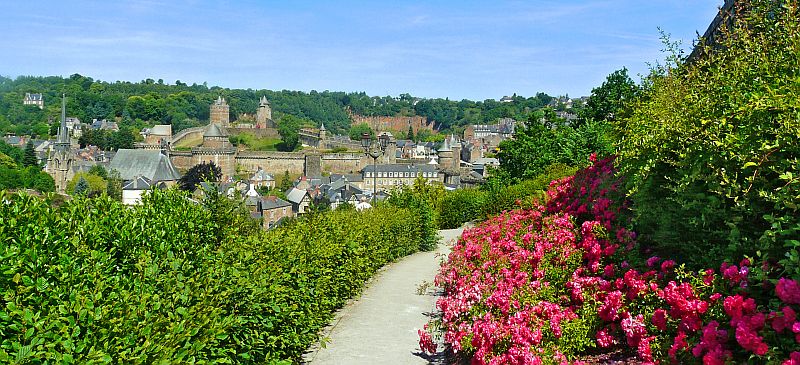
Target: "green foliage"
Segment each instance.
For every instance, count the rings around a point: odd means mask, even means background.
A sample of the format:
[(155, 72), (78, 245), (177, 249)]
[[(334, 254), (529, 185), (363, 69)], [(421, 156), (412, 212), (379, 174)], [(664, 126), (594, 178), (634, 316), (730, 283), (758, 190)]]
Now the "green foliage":
[(532, 178), (543, 173), (548, 166), (559, 163), (571, 166), (582, 166), (586, 164), (591, 153), (606, 155), (613, 153), (612, 143), (610, 136), (610, 126), (604, 122), (587, 122), (576, 128), (566, 125), (557, 126), (553, 125), (549, 126), (534, 117), (524, 127), (518, 128), (515, 134), (515, 138), (501, 142), (498, 157), (502, 165), (497, 173), (503, 178), (512, 181)]
[(375, 132), (370, 128), (368, 124), (365, 123), (356, 124), (351, 127), (349, 133), (350, 139), (355, 141), (359, 141), (362, 139), (362, 135), (365, 133), (369, 134), (371, 138), (375, 138)]
[(6, 168), (9, 169), (15, 169), (17, 166), (16, 161), (12, 158), (4, 153), (0, 152), (0, 167)]
[(93, 166), (89, 169), (88, 173), (93, 175), (98, 176), (104, 179), (108, 179), (108, 171), (102, 165), (97, 164)]
[(194, 191), (199, 184), (203, 182), (218, 182), (222, 175), (221, 168), (212, 162), (203, 162), (203, 163), (193, 166), (180, 178), (178, 182), (180, 189), (187, 191)]
[(593, 89), (585, 107), (581, 111), (580, 116), (583, 121), (614, 121), (624, 119), (630, 116), (632, 111), (631, 107), (639, 92), (639, 88), (629, 76), (627, 68), (623, 68), (612, 72), (606, 79), (601, 86)]
[(38, 167), (39, 164), (32, 141), (29, 141), (26, 145), (23, 154), (22, 161), (22, 165), (27, 167), (30, 166), (34, 166)]
[(102, 177), (89, 173), (80, 172), (82, 173), (76, 173), (72, 180), (67, 183), (66, 192), (70, 194), (87, 196), (89, 197), (93, 197), (101, 195), (107, 191), (107, 182)]
[(23, 189), (33, 189), (42, 192), (51, 192), (55, 191), (55, 183), (52, 177), (37, 167), (17, 168), (9, 168), (4, 166), (0, 166), (0, 190)]
[(71, 190), (72, 190), (74, 195), (77, 196), (87, 196), (89, 193), (89, 188), (90, 190), (89, 184), (86, 179), (82, 176), (78, 176), (77, 178), (77, 182)]
[(298, 133), (300, 128), (310, 122), (290, 115), (283, 115), (277, 122), (277, 128), (281, 138), (281, 143), (276, 147), (282, 151), (293, 151), (300, 147), (299, 135)]
[(213, 204), (233, 204), (222, 200), (199, 205), (189, 202), (184, 192), (155, 190), (143, 196), (143, 204), (128, 208), (106, 197), (94, 199), (77, 198), (60, 206), (26, 195), (0, 195), (9, 204), (0, 204), (0, 243), (0, 358), (1, 363), (82, 363), (105, 362), (141, 364), (162, 363), (277, 363), (282, 360), (297, 361), (310, 344), (317, 340), (317, 332), (332, 319), (333, 312), (361, 290), (363, 283), (385, 264), (417, 250), (419, 241), (412, 210), (376, 207), (367, 212), (337, 211), (297, 220), (268, 232), (246, 234), (214, 218)]
[(132, 149), (136, 138), (130, 128), (124, 127), (117, 131), (98, 129), (84, 129), (81, 136), (78, 140), (81, 148), (91, 145), (96, 146), (103, 150)]
[(436, 211), (444, 194), (444, 190), (442, 186), (428, 184), (424, 178), (418, 177), (412, 186), (402, 186), (391, 193), (387, 201), (389, 206), (405, 209), (410, 209), (416, 212), (414, 219), (415, 227), (412, 232), (420, 237), (419, 245), (419, 249), (423, 251), (430, 251), (436, 248), (438, 237), (437, 229), (438, 225)]
[(107, 180), (107, 188), (106, 192), (109, 197), (117, 201), (121, 201), (122, 197), (123, 180), (121, 178), (120, 174), (117, 170), (113, 170)]
[(285, 170), (285, 172), (281, 178), (279, 185), (279, 190), (284, 193), (288, 192), (293, 186), (293, 182), (288, 170)]
[(748, 4), (748, 10), (739, 15), (731, 29), (725, 29), (714, 46), (705, 50), (690, 63), (669, 65), (656, 69), (647, 81), (647, 87), (630, 117), (617, 124), (623, 138), (620, 143), (621, 167), (628, 179), (635, 208), (635, 230), (640, 233), (641, 241), (655, 250), (676, 256), (694, 266), (716, 266), (722, 260), (753, 256), (773, 261), (782, 259), (788, 273), (799, 279), (800, 265), (796, 253), (796, 239), (800, 221), (800, 133), (800, 119), (797, 115), (800, 105), (798, 82), (800, 75), (800, 21), (797, 1), (752, 0)]

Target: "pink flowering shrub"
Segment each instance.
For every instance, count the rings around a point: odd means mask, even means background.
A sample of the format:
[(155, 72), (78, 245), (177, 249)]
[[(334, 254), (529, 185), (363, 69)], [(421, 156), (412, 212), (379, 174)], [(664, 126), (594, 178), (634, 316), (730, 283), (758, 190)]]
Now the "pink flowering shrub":
[[(659, 258), (637, 259), (635, 235), (624, 227), (627, 204), (618, 191), (619, 182), (613, 167), (613, 158), (598, 160), (592, 156), (593, 165), (567, 178), (551, 183), (547, 204), (504, 213), (464, 232), (435, 280), (446, 291), (436, 304), (442, 315), (436, 328), (442, 328), (445, 343), (456, 353), (476, 364), (553, 364), (580, 363), (580, 357), (590, 351), (622, 349), (636, 355), (644, 364), (684, 364), (767, 363), (800, 364), (800, 323), (796, 312), (800, 309), (800, 283), (781, 277), (763, 300), (764, 288), (772, 288), (770, 283), (754, 285), (749, 259), (734, 265), (725, 263), (717, 270), (690, 272), (674, 261)], [(435, 351), (428, 332), (420, 331), (420, 347), (429, 352)]]

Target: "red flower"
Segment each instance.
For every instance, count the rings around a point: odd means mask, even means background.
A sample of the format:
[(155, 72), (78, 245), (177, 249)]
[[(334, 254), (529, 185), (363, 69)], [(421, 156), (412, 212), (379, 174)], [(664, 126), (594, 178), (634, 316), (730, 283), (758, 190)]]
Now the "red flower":
[(791, 304), (800, 304), (800, 285), (797, 281), (785, 278), (781, 278), (776, 286), (776, 294), (784, 303)]

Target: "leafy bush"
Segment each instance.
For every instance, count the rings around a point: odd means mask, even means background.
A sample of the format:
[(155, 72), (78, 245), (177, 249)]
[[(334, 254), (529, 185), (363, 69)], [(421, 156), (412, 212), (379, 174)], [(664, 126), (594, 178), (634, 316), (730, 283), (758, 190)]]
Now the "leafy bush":
[(787, 272), (800, 279), (800, 261), (797, 255), (797, 235), (800, 230), (800, 136), (800, 118), (796, 115), (800, 105), (800, 89), (797, 81), (800, 76), (800, 20), (797, 0), (752, 0), (738, 3), (737, 16), (732, 28), (723, 30), (716, 45), (707, 49), (691, 62), (663, 68), (647, 80), (648, 85), (631, 117), (624, 120), (618, 126), (623, 137), (620, 143), (621, 166), (630, 183), (631, 198), (635, 205), (635, 224), (643, 242), (659, 252), (678, 256), (695, 268), (718, 265), (722, 259), (755, 254), (772, 263), (781, 260)]
[(224, 202), (207, 202), (205, 206), (192, 203), (183, 192), (156, 190), (145, 196), (142, 205), (127, 207), (106, 197), (91, 199), (78, 198), (57, 207), (52, 202), (25, 195), (0, 194), (0, 248), (0, 363), (80, 363), (103, 362), (128, 363), (269, 363), (284, 360), (297, 361), (304, 350), (317, 338), (317, 331), (331, 319), (333, 311), (361, 289), (363, 282), (384, 264), (417, 250), (422, 239), (417, 213), (407, 209), (377, 207), (366, 212), (337, 211), (297, 220), (269, 232), (252, 233), (246, 228), (235, 228), (239, 218), (216, 216), (212, 209), (228, 209)]

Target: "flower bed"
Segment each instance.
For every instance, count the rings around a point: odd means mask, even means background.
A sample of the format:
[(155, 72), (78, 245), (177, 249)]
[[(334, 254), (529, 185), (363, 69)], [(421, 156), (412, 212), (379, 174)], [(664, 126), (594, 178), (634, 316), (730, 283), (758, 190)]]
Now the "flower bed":
[[(620, 225), (628, 204), (618, 192), (612, 158), (598, 161), (593, 157), (593, 165), (572, 176), (552, 183), (546, 206), (507, 212), (465, 232), (441, 269), (436, 282), (444, 288), (446, 294), (436, 303), (443, 316), (427, 328), (441, 330), (446, 344), (459, 356), (476, 364), (526, 364), (581, 363), (580, 358), (592, 353), (623, 350), (635, 354), (642, 363), (694, 363), (713, 364), (736, 363), (765, 363), (800, 364), (800, 325), (796, 313), (800, 308), (800, 283), (788, 278), (769, 281), (770, 267), (754, 267), (748, 258), (735, 265), (723, 263), (719, 269), (692, 272), (675, 262), (654, 257), (640, 260), (634, 234)], [(433, 340), (427, 332), (422, 332), (420, 347), (430, 352), (436, 351)]]

